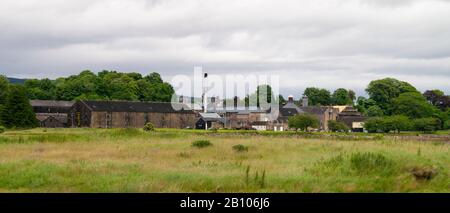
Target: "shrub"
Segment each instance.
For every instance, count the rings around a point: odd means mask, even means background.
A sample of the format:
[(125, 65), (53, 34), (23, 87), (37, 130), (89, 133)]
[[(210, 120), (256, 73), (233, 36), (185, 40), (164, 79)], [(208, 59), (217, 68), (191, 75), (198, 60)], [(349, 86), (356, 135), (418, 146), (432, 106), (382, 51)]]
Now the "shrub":
[(378, 171), (383, 170), (389, 168), (393, 163), (392, 161), (388, 159), (383, 155), (379, 153), (361, 153), (357, 152), (359, 153), (353, 153), (350, 158), (350, 162), (351, 168), (359, 172), (368, 173), (366, 172), (374, 171)]
[(384, 128), (386, 131), (397, 131), (399, 134), (400, 132), (401, 131), (406, 131), (411, 129), (413, 125), (411, 120), (407, 117), (403, 115), (394, 115), (396, 116), (392, 116), (383, 118), (383, 122)]
[(373, 117), (375, 118), (371, 118), (365, 121), (364, 126), (365, 129), (370, 133), (385, 132), (384, 128), (385, 128), (384, 120), (380, 117)]
[(5, 127), (1, 126), (0, 127), (0, 134), (5, 132)]
[(439, 123), (437, 119), (433, 118), (420, 118), (422, 119), (418, 119), (414, 120), (414, 126), (415, 130), (425, 132), (433, 132), (437, 130), (439, 125)]
[(314, 128), (318, 128), (320, 123), (320, 122), (316, 116), (308, 114), (298, 114), (294, 116), (291, 116), (288, 120), (289, 127), (297, 130), (300, 129), (304, 131), (307, 131), (309, 127)]
[(239, 145), (235, 145), (232, 147), (234, 151), (235, 150), (237, 152), (248, 152), (248, 147), (241, 144), (237, 144)]
[(438, 174), (438, 173), (437, 169), (430, 167), (413, 167), (410, 172), (415, 178), (415, 179), (419, 181), (424, 180), (430, 180)]
[(143, 129), (143, 130), (147, 132), (151, 131), (155, 131), (154, 125), (152, 123), (148, 122), (149, 123), (146, 123)]
[(208, 140), (196, 140), (198, 141), (194, 141), (192, 144), (193, 147), (202, 148), (209, 147), (207, 146), (212, 146), (212, 143)]
[(328, 125), (329, 129), (333, 132), (346, 132), (349, 130), (349, 126), (348, 128), (347, 125), (341, 122), (336, 121), (332, 120), (331, 119), (328, 123)]

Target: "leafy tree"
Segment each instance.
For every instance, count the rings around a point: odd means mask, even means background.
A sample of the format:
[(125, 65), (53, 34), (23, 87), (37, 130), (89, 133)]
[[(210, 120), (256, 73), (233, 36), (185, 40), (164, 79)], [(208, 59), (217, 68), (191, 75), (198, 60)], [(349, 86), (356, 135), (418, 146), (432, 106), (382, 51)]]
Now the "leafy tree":
[(328, 90), (324, 89), (314, 88), (316, 87), (305, 88), (304, 95), (306, 95), (307, 96), (309, 100), (309, 104), (313, 106), (322, 105), (331, 105), (331, 94)]
[(6, 100), (8, 93), (8, 88), (9, 82), (6, 76), (0, 75), (0, 106), (4, 104)]
[(64, 79), (58, 79), (56, 85), (56, 98), (59, 100), (65, 100), (69, 101), (74, 100), (77, 98), (93, 94), (97, 94), (97, 91), (100, 84), (99, 78), (92, 72), (87, 70), (82, 72), (78, 75), (74, 75)]
[(348, 126), (345, 124), (344, 123), (332, 120), (329, 120), (328, 122), (328, 126), (330, 130), (330, 131), (335, 132), (346, 132), (350, 130)]
[(29, 99), (34, 100), (52, 100), (56, 99), (55, 94), (55, 88), (56, 90), (55, 82), (51, 80), (46, 78), (41, 80), (36, 79), (26, 80), (24, 83), (25, 88), (26, 86), (27, 91), (27, 95)]
[(423, 96), (432, 104), (436, 106), (437, 101), (438, 103), (438, 98), (442, 96), (444, 96), (444, 92), (440, 90), (434, 89), (436, 90), (428, 90), (425, 92), (424, 92)]
[(383, 79), (377, 80), (370, 82), (366, 90), (370, 97), (370, 99), (374, 100), (379, 107), (383, 110), (384, 114), (390, 114), (389, 110), (392, 104), (392, 100), (398, 97), (402, 94), (412, 92), (417, 92), (416, 88), (406, 82), (400, 81), (396, 79), (392, 78), (387, 78)]
[(425, 98), (421, 94), (417, 92), (410, 92), (408, 93), (404, 93), (397, 97), (392, 100), (392, 114), (399, 115), (405, 115), (411, 118), (419, 118), (430, 117), (434, 116), (437, 111), (437, 109), (427, 102)]
[(354, 104), (354, 102), (356, 99), (356, 93), (352, 90), (348, 90), (348, 96), (350, 99), (352, 104)]
[[(364, 113), (362, 114), (367, 115), (367, 112), (369, 108), (373, 106), (377, 106), (379, 108), (374, 100), (365, 98), (366, 97), (361, 96), (359, 98), (358, 96), (357, 103), (356, 108), (357, 108), (359, 112)], [(383, 115), (383, 112), (379, 114)]]
[(297, 130), (299, 129), (304, 131), (308, 131), (308, 128), (318, 128), (320, 123), (320, 122), (316, 116), (308, 114), (298, 114), (294, 116), (291, 116), (288, 120), (288, 124), (290, 128), (293, 128)]
[(335, 90), (332, 96), (333, 104), (338, 105), (350, 105), (354, 102), (353, 101), (350, 96), (348, 91), (347, 90), (343, 88), (338, 88), (340, 89)]
[(369, 133), (384, 132), (389, 132), (389, 130), (386, 125), (384, 119), (380, 117), (372, 117), (374, 118), (370, 118), (364, 122), (364, 127)]
[(414, 120), (414, 126), (415, 130), (425, 132), (433, 132), (437, 130), (439, 125), (438, 122), (438, 120), (434, 118), (422, 118)]
[(442, 111), (444, 111), (448, 108), (450, 107), (450, 96), (446, 95), (440, 90), (427, 90), (423, 95), (431, 104), (437, 107)]
[(400, 115), (394, 115), (396, 116), (392, 116), (383, 118), (385, 127), (384, 129), (387, 130), (391, 131), (395, 131), (399, 133), (402, 131), (406, 131), (411, 130), (411, 129), (413, 125), (412, 121), (406, 116)]
[(366, 111), (365, 114), (370, 117), (379, 117), (384, 115), (383, 112), (383, 110), (379, 107), (376, 105), (372, 105), (374, 106), (370, 106)]
[(1, 111), (0, 115), (3, 125), (9, 128), (13, 127), (26, 128), (32, 128), (37, 126), (37, 120), (35, 114), (29, 101), (26, 94), (26, 88), (20, 85), (9, 85), (9, 93), (7, 97), (6, 102)]

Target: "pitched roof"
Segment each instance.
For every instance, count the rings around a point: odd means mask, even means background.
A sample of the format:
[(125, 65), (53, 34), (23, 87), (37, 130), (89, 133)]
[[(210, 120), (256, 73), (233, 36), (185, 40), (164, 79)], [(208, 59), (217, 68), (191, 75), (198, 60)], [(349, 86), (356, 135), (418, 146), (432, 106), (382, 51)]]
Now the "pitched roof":
[(305, 113), (317, 115), (321, 115), (325, 113), (328, 108), (329, 107), (321, 106), (306, 106), (304, 107), (300, 107), (300, 109), (302, 109)]
[(144, 102), (122, 101), (80, 101), (93, 111), (98, 111), (121, 112), (149, 112), (170, 113), (195, 113), (185, 104), (181, 103), (159, 102)]
[(46, 100), (31, 100), (30, 103), (33, 107), (68, 107), (68, 108), (72, 107), (75, 102), (69, 101), (64, 101)]

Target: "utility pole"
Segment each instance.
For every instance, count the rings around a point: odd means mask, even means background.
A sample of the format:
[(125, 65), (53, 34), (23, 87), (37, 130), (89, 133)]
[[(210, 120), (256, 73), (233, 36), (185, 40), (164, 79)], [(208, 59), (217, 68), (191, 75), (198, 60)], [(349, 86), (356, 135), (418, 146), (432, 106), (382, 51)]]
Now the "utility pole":
[[(205, 81), (207, 80), (208, 74), (205, 72), (202, 79), (202, 84), (203, 96), (202, 94), (203, 98), (203, 108), (205, 115), (207, 112), (207, 99), (206, 94), (207, 90), (205, 86)], [(206, 120), (205, 123), (205, 130), (208, 130), (208, 124)]]

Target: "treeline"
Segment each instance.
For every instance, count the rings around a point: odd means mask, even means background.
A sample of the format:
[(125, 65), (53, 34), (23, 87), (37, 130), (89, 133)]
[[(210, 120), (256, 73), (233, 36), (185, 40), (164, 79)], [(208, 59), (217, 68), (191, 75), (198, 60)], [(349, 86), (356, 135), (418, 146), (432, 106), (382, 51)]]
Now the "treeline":
[[(386, 78), (372, 81), (367, 87), (366, 91), (369, 96), (368, 98), (360, 96), (355, 103), (355, 92), (341, 88), (332, 93), (325, 89), (317, 88), (306, 88), (303, 94), (309, 97), (309, 105), (353, 105), (364, 115), (372, 118), (365, 122), (365, 128), (370, 132), (374, 132), (407, 131), (412, 130), (430, 132), (441, 129), (450, 129), (450, 96), (439, 90), (428, 90), (422, 94), (413, 86), (409, 83), (392, 78)], [(337, 128), (341, 130), (346, 128)]]
[(144, 76), (138, 73), (123, 73), (115, 71), (102, 71), (96, 74), (88, 70), (66, 78), (59, 78), (55, 80), (46, 79), (38, 80), (39, 79), (26, 80), (24, 84), (26, 89), (28, 98), (32, 100), (63, 100), (67, 101), (78, 100), (118, 100), (141, 101), (170, 102), (174, 91), (173, 87), (168, 83), (162, 81), (160, 74), (154, 73)]

